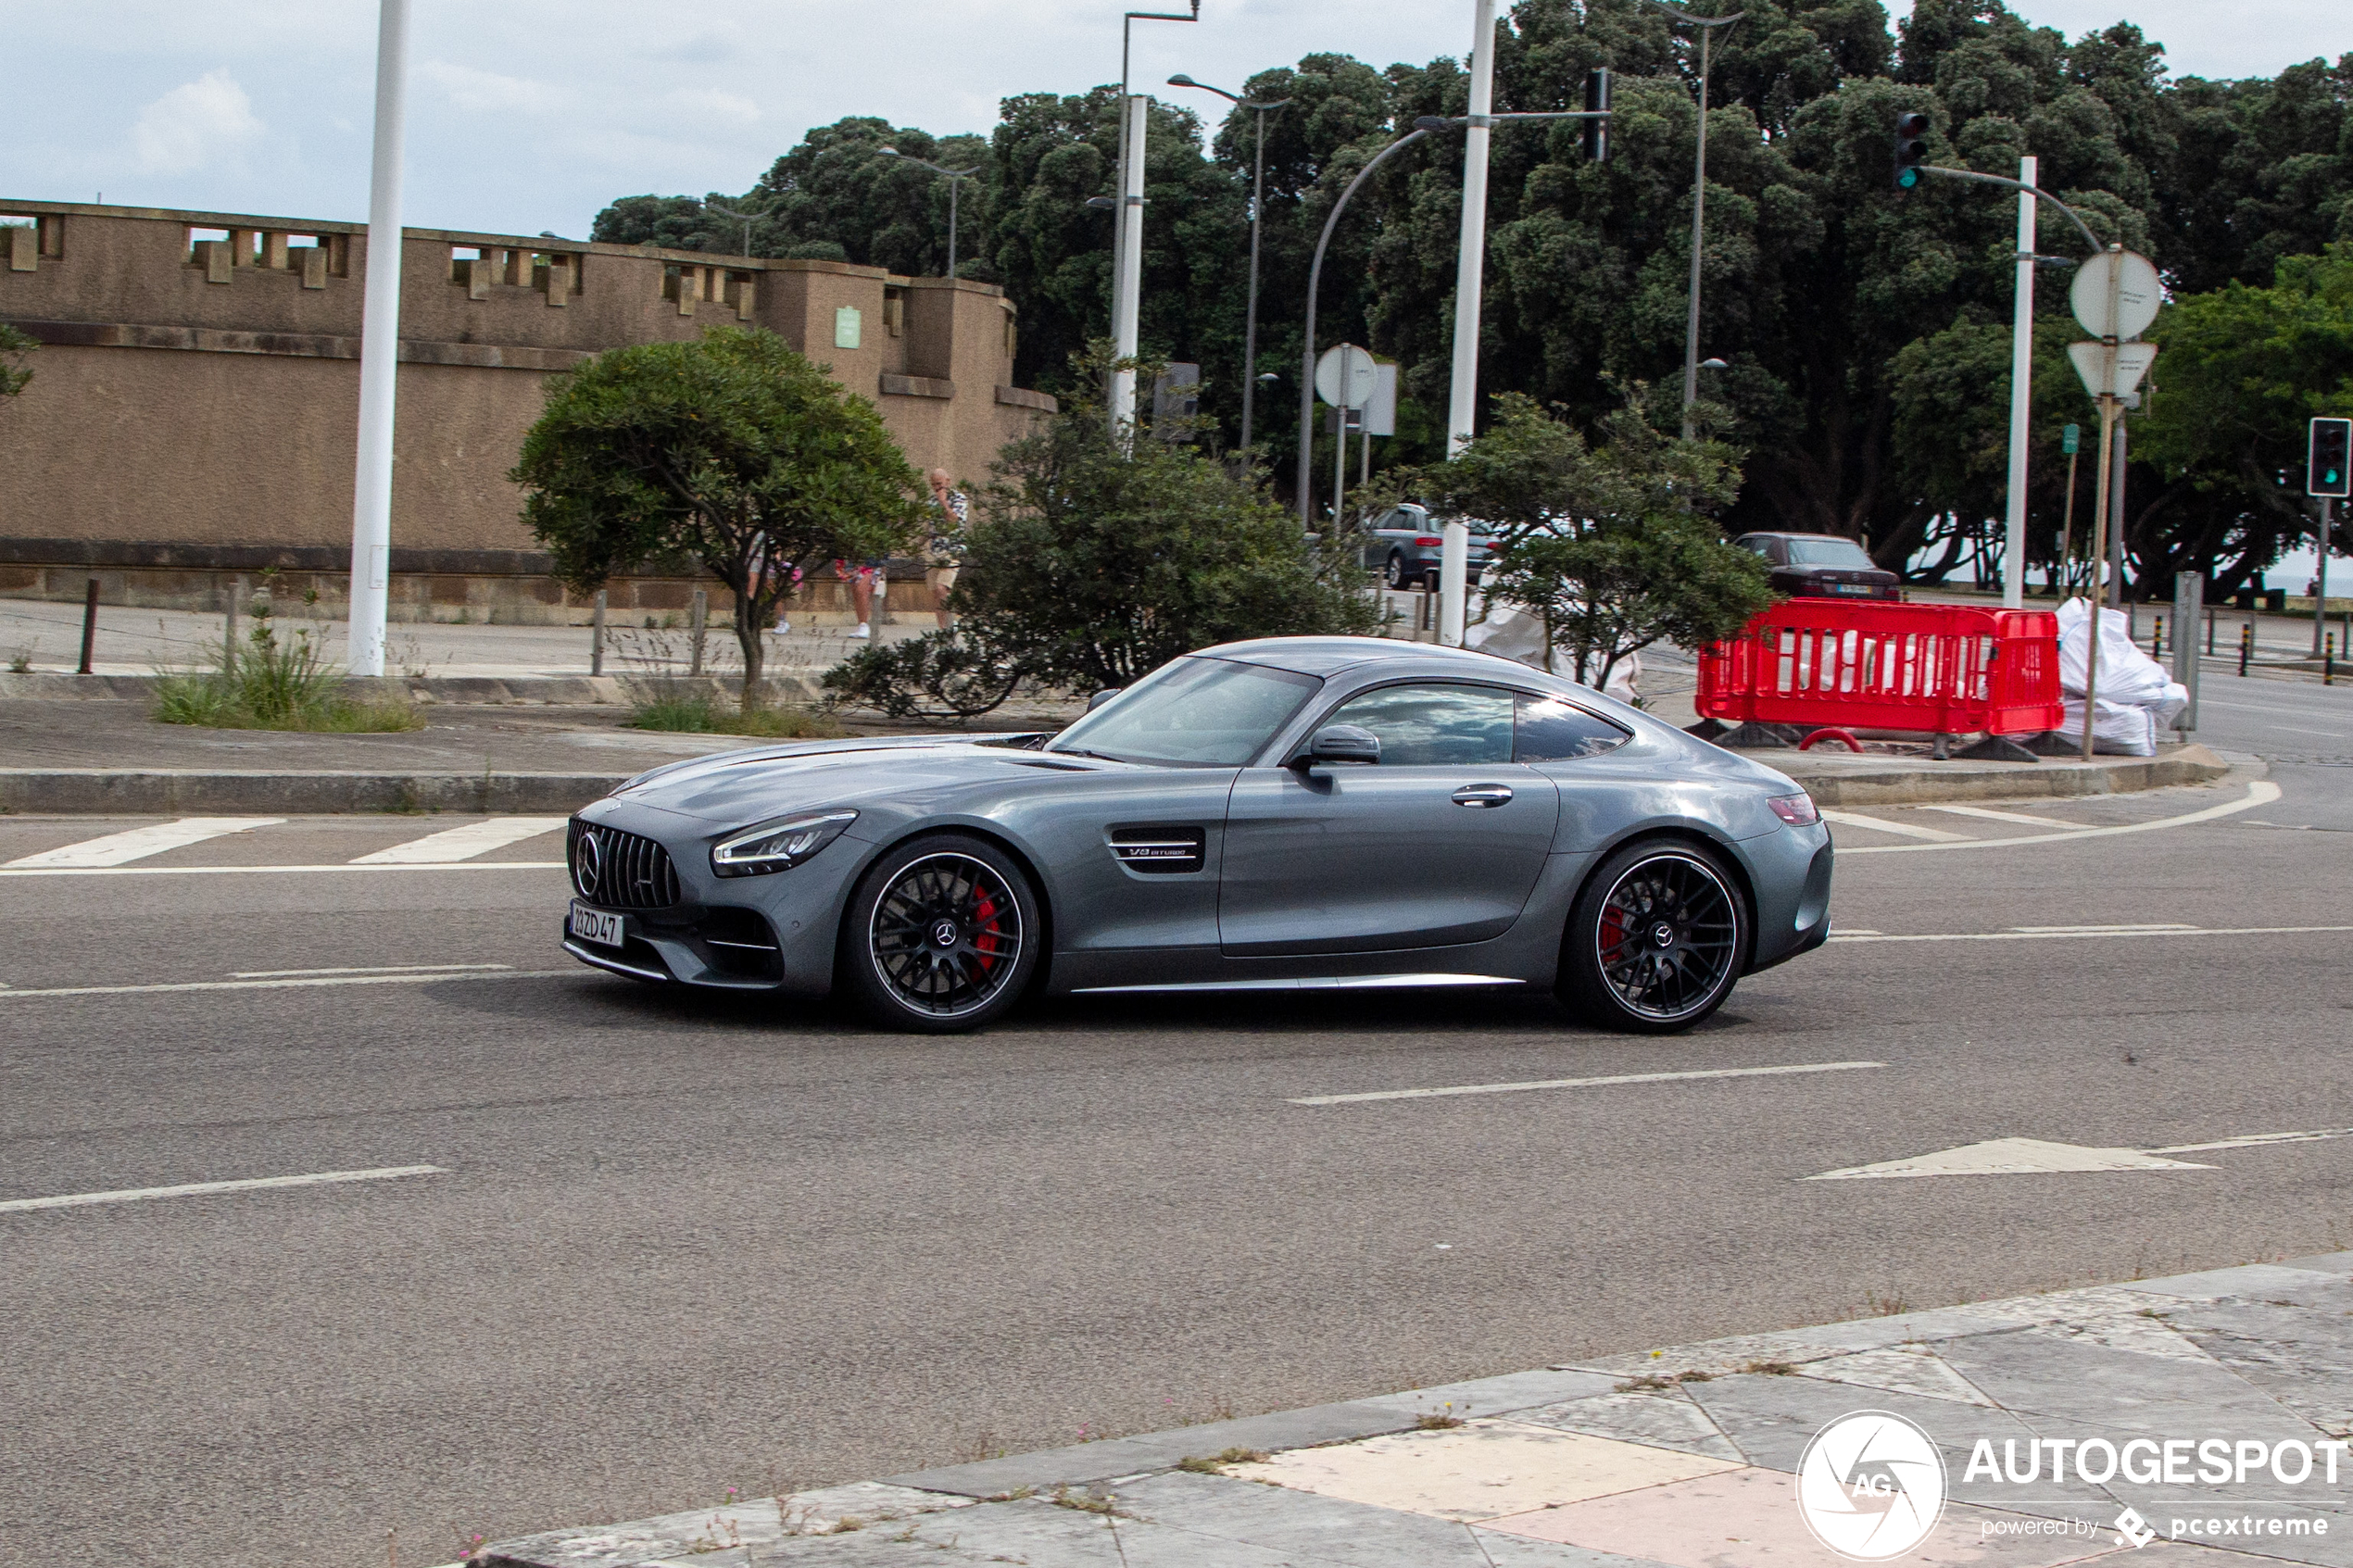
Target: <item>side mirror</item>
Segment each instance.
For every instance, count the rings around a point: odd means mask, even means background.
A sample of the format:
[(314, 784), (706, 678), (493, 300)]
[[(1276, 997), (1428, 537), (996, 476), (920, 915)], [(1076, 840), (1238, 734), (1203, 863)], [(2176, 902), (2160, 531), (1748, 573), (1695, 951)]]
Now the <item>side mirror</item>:
[(1293, 764), (1302, 768), (1338, 763), (1378, 764), (1380, 759), (1381, 745), (1377, 735), (1361, 727), (1346, 724), (1327, 725), (1314, 734), (1306, 750)]
[(1086, 711), (1091, 712), (1104, 705), (1121, 694), (1122, 688), (1114, 688), (1097, 692), (1087, 700)]

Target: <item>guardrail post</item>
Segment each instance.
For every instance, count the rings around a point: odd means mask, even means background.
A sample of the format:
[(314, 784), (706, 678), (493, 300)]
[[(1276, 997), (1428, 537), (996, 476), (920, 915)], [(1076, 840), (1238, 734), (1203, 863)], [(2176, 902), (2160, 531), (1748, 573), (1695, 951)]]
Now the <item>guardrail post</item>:
[(592, 623), (593, 634), (591, 671), (592, 677), (601, 677), (603, 670), (605, 639), (608, 604), (608, 591), (600, 590), (595, 595)]
[(96, 614), (100, 587), (99, 580), (94, 577), (87, 580), (78, 674), (91, 675), (96, 622)]

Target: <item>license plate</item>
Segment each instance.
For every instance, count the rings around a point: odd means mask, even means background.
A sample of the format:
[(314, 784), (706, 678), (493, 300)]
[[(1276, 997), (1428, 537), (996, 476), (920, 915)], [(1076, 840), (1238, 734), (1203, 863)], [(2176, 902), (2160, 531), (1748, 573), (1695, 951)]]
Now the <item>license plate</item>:
[(624, 944), (625, 917), (620, 914), (597, 910), (574, 900), (570, 910), (569, 930), (573, 935), (587, 942), (617, 948)]
[(1856, 596), (1868, 596), (1874, 591), (1869, 584), (1847, 583), (1842, 583), (1831, 584), (1834, 593)]

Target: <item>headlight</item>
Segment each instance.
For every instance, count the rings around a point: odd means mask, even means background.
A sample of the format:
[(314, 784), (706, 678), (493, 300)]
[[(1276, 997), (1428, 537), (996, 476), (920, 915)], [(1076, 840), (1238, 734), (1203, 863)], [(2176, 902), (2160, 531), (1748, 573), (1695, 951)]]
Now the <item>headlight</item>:
[(713, 872), (720, 876), (743, 876), (775, 872), (807, 861), (835, 839), (856, 819), (857, 812), (848, 809), (799, 816), (754, 827), (718, 843), (711, 851)]

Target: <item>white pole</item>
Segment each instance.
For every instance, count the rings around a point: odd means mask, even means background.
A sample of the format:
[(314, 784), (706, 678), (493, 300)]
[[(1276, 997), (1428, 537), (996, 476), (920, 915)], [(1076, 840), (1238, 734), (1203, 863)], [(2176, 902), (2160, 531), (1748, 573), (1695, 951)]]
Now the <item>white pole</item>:
[[(2036, 198), (2030, 190), (2020, 192), (2012, 358), (2006, 548), (2003, 577), (2004, 606), (2008, 608), (2022, 608), (2028, 483), (2032, 374)], [(2029, 156), (2020, 157), (2019, 179), (2023, 185), (2037, 184), (2038, 158)]]
[[(1490, 125), (1492, 105), (1494, 0), (1474, 0), (1475, 20), (1468, 99), (1447, 450), (1450, 460), (1473, 436), (1477, 404), (1478, 357), (1480, 328)], [(1452, 518), (1443, 523), (1441, 571), (1440, 642), (1459, 647), (1464, 641), (1468, 529), (1463, 519)]]
[[(1114, 329), (1115, 357), (1123, 360), (1132, 359), (1138, 352), (1144, 185), (1146, 95), (1134, 94), (1126, 101), (1125, 163), (1122, 170)], [(1110, 417), (1114, 433), (1122, 435), (1133, 426), (1136, 415), (1136, 377), (1132, 368), (1116, 370), (1112, 377)]]
[(381, 0), (370, 220), (364, 261), (363, 320), (346, 666), (354, 675), (379, 677), (384, 672), (402, 235), (401, 210), (408, 0)]

